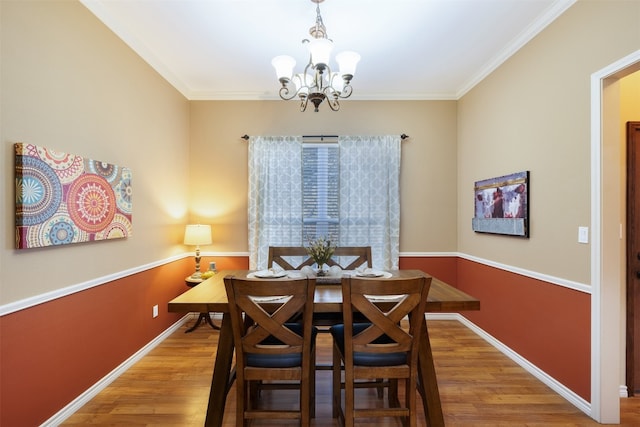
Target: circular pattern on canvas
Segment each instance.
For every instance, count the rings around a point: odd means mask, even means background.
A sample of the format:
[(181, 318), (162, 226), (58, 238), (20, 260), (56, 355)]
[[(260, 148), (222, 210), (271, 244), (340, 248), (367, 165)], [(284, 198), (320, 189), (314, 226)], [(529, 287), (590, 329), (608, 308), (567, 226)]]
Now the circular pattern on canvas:
[(132, 224), (129, 218), (124, 215), (120, 214), (116, 214), (111, 222), (101, 231), (96, 233), (95, 240), (113, 239), (118, 238), (128, 237), (132, 235)]
[(131, 171), (127, 168), (123, 168), (120, 180), (114, 188), (115, 193), (116, 197), (116, 202), (118, 207), (120, 211), (126, 214), (132, 214), (132, 196), (131, 175)]
[(36, 147), (38, 156), (53, 169), (63, 184), (72, 182), (84, 172), (84, 159), (80, 156), (63, 153), (50, 149), (38, 146)]
[(80, 177), (71, 184), (67, 198), (67, 206), (70, 216), (75, 224), (81, 229), (91, 233), (97, 232), (103, 229), (112, 221), (115, 214), (115, 196), (112, 189), (104, 178), (91, 174), (85, 174)]
[(72, 221), (63, 208), (60, 212), (39, 226), (29, 228), (27, 235), (28, 246), (33, 247), (59, 245), (82, 242), (89, 240), (87, 233), (79, 229)]
[(35, 157), (27, 156), (19, 156), (16, 160), (16, 225), (30, 226), (41, 223), (52, 216), (58, 209), (62, 201), (62, 185), (53, 169), (45, 162)]
[(114, 165), (109, 163), (93, 160), (88, 160), (88, 168), (90, 172), (103, 177), (110, 183), (111, 183), (117, 178), (119, 169), (117, 165)]

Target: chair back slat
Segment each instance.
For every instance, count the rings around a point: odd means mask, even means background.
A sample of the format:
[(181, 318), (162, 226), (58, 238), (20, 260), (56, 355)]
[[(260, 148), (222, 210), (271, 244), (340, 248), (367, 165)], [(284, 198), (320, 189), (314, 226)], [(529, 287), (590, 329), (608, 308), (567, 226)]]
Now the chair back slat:
[(314, 262), (304, 247), (285, 247), (269, 246), (268, 260), (267, 264), (268, 268), (273, 268), (276, 264), (285, 270), (299, 270), (306, 266), (312, 266)]
[[(267, 267), (272, 269), (276, 264), (285, 270), (299, 270), (306, 266), (311, 266), (315, 263), (308, 253), (305, 247), (286, 247), (270, 246), (269, 249)], [(332, 257), (327, 263), (328, 266), (337, 266), (344, 270), (353, 270), (364, 265), (370, 268), (372, 267), (371, 246), (365, 246), (363, 247), (337, 247), (334, 252)]]
[[(365, 265), (370, 269), (372, 266), (371, 246), (364, 246), (362, 247), (337, 247), (334, 252), (332, 258), (326, 263), (330, 266), (337, 265), (344, 270), (354, 270)], [(340, 259), (342, 265), (337, 262), (336, 258)]]

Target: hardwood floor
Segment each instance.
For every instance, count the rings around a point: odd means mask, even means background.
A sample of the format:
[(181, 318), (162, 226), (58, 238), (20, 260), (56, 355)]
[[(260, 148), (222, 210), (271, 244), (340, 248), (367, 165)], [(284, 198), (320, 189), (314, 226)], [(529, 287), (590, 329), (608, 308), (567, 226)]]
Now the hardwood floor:
[[(451, 426), (592, 426), (599, 425), (457, 321), (439, 321), (428, 321), (446, 425)], [(205, 325), (188, 334), (183, 331), (195, 321), (195, 317), (174, 333), (68, 419), (63, 426), (202, 426), (204, 422), (218, 332)], [(317, 375), (316, 417), (312, 425), (319, 427), (331, 427), (339, 425), (331, 418), (330, 395), (330, 371), (319, 371)], [(621, 426), (640, 426), (640, 398), (621, 399)], [(294, 391), (263, 391), (266, 404), (284, 404), (295, 399)], [(230, 392), (225, 411), (224, 426), (235, 426), (235, 386)], [(320, 334), (318, 361), (330, 362), (330, 343), (328, 334)], [(359, 390), (356, 400), (373, 404), (379, 402), (372, 390)], [(254, 426), (275, 425), (283, 426), (296, 424), (278, 420), (253, 423)], [(423, 413), (419, 411), (418, 426), (426, 426)], [(400, 425), (394, 420), (389, 420), (384, 426)]]

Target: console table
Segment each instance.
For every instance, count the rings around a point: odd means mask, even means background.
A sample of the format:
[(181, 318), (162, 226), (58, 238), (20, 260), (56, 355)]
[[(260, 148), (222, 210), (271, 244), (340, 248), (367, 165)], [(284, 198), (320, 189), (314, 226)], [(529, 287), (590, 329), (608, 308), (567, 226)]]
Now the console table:
[[(195, 324), (191, 327), (186, 330), (185, 333), (189, 333), (193, 331), (201, 325), (203, 321), (211, 326), (214, 330), (220, 330), (220, 326), (214, 324), (210, 316), (209, 312), (200, 312), (199, 316)], [(194, 287), (201, 283), (204, 279), (194, 279), (189, 276), (185, 277), (185, 283), (190, 287)]]

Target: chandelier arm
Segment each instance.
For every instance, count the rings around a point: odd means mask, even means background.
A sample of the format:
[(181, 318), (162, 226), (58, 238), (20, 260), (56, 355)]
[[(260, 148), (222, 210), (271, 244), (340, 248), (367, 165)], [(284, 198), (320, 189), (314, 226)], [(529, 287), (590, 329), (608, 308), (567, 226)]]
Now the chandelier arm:
[(327, 103), (331, 109), (333, 111), (337, 111), (340, 109), (340, 105), (336, 94), (331, 97), (327, 97)]
[(340, 93), (341, 92), (336, 91), (329, 83), (329, 85), (323, 88), (322, 91), (329, 101), (330, 98), (331, 99), (337, 99)]
[(352, 86), (350, 85), (346, 85), (342, 88), (344, 89), (339, 93), (339, 97), (344, 99), (350, 97), (353, 91)]
[(306, 97), (302, 98), (301, 97), (300, 110), (302, 112), (306, 111), (307, 106), (308, 102), (308, 97), (304, 96)]
[(313, 88), (307, 80), (309, 76), (308, 72), (310, 68), (313, 70), (315, 69), (313, 64), (312, 61), (311, 54), (309, 57), (309, 61), (305, 67), (302, 74), (303, 78), (301, 87), (306, 87), (310, 89)]
[(290, 90), (288, 85), (283, 84), (279, 91), (279, 96), (284, 100), (289, 100), (293, 99), (296, 95), (298, 91), (292, 91)]

